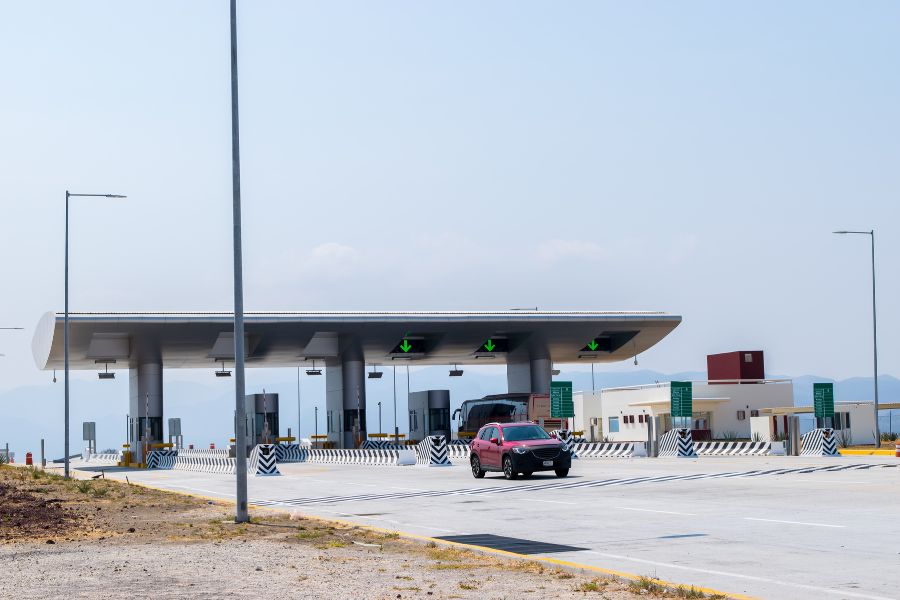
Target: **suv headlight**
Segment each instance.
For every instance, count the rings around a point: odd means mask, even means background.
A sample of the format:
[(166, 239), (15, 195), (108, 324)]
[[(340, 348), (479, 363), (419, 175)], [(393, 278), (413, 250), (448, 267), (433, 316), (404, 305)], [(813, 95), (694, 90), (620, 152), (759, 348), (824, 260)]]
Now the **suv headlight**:
[(514, 453), (519, 454), (524, 454), (528, 452), (528, 449), (525, 447), (513, 447), (512, 449)]

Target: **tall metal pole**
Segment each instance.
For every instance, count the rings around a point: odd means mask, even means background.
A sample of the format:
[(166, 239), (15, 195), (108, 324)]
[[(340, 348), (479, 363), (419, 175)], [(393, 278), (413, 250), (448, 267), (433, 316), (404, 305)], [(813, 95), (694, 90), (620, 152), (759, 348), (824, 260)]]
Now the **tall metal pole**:
[(69, 448), (70, 391), (69, 374), (69, 203), (70, 193), (66, 189), (65, 214), (65, 256), (64, 281), (64, 366), (64, 477), (68, 479), (70, 475)]
[(875, 444), (876, 448), (881, 448), (881, 441), (879, 421), (879, 398), (878, 375), (877, 335), (876, 295), (875, 262), (875, 241), (874, 230), (870, 230), (871, 242), (872, 285), (873, 334), (873, 355), (874, 377), (874, 402), (875, 424)]
[(878, 365), (877, 350), (877, 324), (876, 301), (875, 247), (875, 241), (874, 230), (864, 231), (854, 231), (842, 230), (832, 232), (835, 234), (846, 234), (869, 235), (871, 243), (872, 287), (873, 337), (873, 359), (874, 381), (874, 400), (873, 405), (875, 421), (875, 445), (877, 449), (881, 447), (880, 431), (878, 415), (879, 411)]
[(301, 438), (300, 429), (300, 425), (302, 422), (300, 418), (300, 365), (297, 365), (297, 442), (300, 442), (300, 436)]
[(395, 444), (399, 444), (399, 433), (397, 421), (397, 402), (396, 379), (396, 365), (393, 365), (393, 412), (394, 430)]
[(246, 423), (245, 390), (244, 321), (243, 312), (241, 225), (240, 161), (239, 148), (239, 124), (238, 91), (236, 11), (236, 0), (230, 0), (231, 76), (232, 165), (233, 179), (233, 234), (234, 276), (234, 345), (235, 367), (235, 459), (236, 481), (236, 510), (235, 523), (249, 522), (247, 488)]

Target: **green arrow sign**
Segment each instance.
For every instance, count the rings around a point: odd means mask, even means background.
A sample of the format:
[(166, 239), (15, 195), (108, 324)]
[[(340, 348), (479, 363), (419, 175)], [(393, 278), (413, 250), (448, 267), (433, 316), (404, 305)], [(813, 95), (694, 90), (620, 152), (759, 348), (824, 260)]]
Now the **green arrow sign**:
[(496, 346), (490, 338), (484, 345), (484, 347), (488, 352), (492, 352)]
[(409, 352), (409, 351), (412, 347), (412, 345), (408, 342), (405, 338), (400, 346), (400, 349), (405, 353)]
[(598, 347), (599, 345), (596, 340), (592, 339), (588, 345), (587, 346), (591, 351), (595, 351)]

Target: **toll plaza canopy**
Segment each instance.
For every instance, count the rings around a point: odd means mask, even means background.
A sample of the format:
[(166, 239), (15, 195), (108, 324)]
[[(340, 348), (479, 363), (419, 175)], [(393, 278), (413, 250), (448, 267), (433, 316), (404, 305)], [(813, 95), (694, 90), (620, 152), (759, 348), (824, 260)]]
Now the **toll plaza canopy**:
[[(419, 364), (506, 364), (509, 392), (549, 393), (553, 363), (604, 363), (625, 360), (649, 349), (681, 323), (681, 317), (658, 312), (510, 310), (506, 311), (318, 312), (245, 312), (246, 367), (274, 367), (325, 366), (326, 374), (326, 407), (330, 412), (355, 409), (365, 402), (366, 367), (376, 365)], [(223, 368), (234, 361), (233, 314), (229, 312), (70, 313), (69, 353), (71, 370), (130, 369), (131, 416), (145, 417), (148, 396), (160, 399), (149, 407), (151, 420), (162, 416), (162, 368)], [(32, 348), (36, 364), (41, 369), (63, 369), (64, 356), (64, 315), (52, 312), (44, 315), (36, 328)], [(334, 423), (345, 423), (337, 412)]]

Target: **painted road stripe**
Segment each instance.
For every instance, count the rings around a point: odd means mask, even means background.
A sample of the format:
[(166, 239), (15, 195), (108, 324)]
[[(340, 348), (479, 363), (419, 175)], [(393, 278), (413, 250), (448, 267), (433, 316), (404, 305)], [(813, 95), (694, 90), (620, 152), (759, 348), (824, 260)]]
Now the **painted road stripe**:
[(664, 514), (686, 516), (697, 516), (696, 514), (679, 512), (671, 511), (658, 510), (618, 506), (620, 507), (614, 507), (622, 510), (626, 510), (644, 512)]
[(767, 519), (760, 518), (744, 517), (744, 520), (778, 523), (783, 524), (787, 524), (811, 526), (834, 528), (844, 528), (847, 526), (840, 525), (817, 523), (801, 522), (785, 520)]

